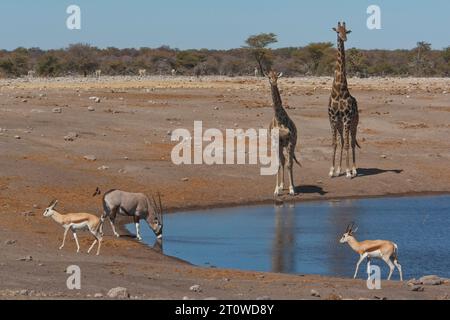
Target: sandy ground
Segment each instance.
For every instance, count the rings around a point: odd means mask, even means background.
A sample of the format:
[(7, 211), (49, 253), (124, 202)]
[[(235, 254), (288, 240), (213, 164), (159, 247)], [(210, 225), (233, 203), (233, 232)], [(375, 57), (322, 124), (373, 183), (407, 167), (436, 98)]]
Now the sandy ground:
[[(174, 145), (170, 140), (170, 131), (179, 128), (193, 129), (194, 120), (202, 120), (205, 128), (267, 128), (273, 114), (267, 80), (251, 78), (119, 78), (38, 80), (0, 80), (0, 298), (91, 298), (96, 292), (105, 295), (110, 288), (121, 286), (127, 287), (133, 297), (159, 299), (204, 298), (253, 299), (266, 296), (275, 299), (311, 299), (311, 288), (319, 291), (322, 299), (346, 298), (441, 299), (450, 297), (450, 285), (426, 286), (424, 292), (413, 292), (406, 283), (383, 282), (383, 291), (367, 291), (365, 281), (312, 276), (297, 276), (198, 268), (173, 258), (164, 256), (129, 237), (114, 240), (107, 226), (102, 256), (98, 257), (74, 253), (75, 245), (71, 240), (61, 252), (57, 250), (63, 235), (63, 228), (41, 216), (51, 199), (58, 198), (61, 212), (87, 211), (101, 215), (101, 198), (91, 198), (97, 186), (104, 190), (114, 188), (149, 193), (160, 190), (168, 211), (273, 202), (274, 178), (259, 175), (259, 166), (174, 166), (169, 155)], [(300, 194), (294, 198), (283, 196), (285, 201), (298, 201), (405, 194), (442, 193), (450, 192), (450, 103), (450, 79), (349, 79), (351, 90), (359, 102), (361, 120), (358, 137), (362, 148), (357, 155), (360, 176), (350, 181), (344, 177), (329, 179), (331, 144), (327, 107), (332, 78), (288, 78), (280, 80), (284, 102), (299, 131), (298, 157), (304, 167), (295, 169), (295, 178)], [(74, 263), (82, 269), (82, 291), (69, 291), (66, 287), (66, 268)], [(201, 293), (190, 292), (189, 288), (197, 283), (203, 288)], [(85, 234), (82, 238), (82, 250), (87, 249), (90, 239)], [(73, 142), (63, 139), (71, 132), (78, 134)], [(95, 155), (96, 161), (84, 160), (85, 155)], [(100, 97), (98, 104), (89, 97)], [(22, 261), (29, 255), (32, 261)]]

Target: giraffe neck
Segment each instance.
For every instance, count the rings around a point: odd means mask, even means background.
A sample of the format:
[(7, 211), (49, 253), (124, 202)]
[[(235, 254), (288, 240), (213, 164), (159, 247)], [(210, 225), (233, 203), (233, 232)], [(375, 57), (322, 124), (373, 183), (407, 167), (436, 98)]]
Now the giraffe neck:
[(285, 113), (285, 111), (282, 105), (282, 101), (280, 93), (277, 85), (275, 85), (271, 84), (272, 97), (273, 101), (273, 106), (275, 113), (275, 117), (280, 120)]
[(338, 44), (337, 59), (335, 72), (335, 76), (333, 86), (337, 92), (341, 93), (344, 92), (348, 91), (347, 79), (346, 70), (346, 64), (345, 47), (344, 42), (338, 35)]

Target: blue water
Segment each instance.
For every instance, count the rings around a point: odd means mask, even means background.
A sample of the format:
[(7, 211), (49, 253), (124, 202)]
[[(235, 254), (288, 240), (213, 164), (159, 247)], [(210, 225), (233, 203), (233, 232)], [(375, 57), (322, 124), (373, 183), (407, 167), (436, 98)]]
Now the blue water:
[[(334, 276), (352, 277), (358, 256), (347, 244), (340, 244), (339, 240), (348, 223), (354, 220), (359, 227), (356, 236), (358, 240), (375, 239), (386, 239), (394, 241), (399, 246), (399, 260), (402, 265), (405, 279), (432, 274), (436, 274), (443, 277), (450, 277), (450, 196), (430, 196), (426, 197), (407, 197), (298, 203), (294, 206), (290, 205), (278, 206), (260, 206), (177, 213), (165, 216), (163, 254), (178, 257), (200, 266), (299, 274), (316, 274)], [(156, 239), (150, 229), (142, 223), (143, 236), (146, 243), (153, 245)], [(376, 260), (372, 263), (382, 267), (383, 277), (387, 276), (388, 269), (381, 260)], [(365, 266), (361, 265), (359, 276), (364, 278)], [(134, 226), (129, 224), (128, 229), (134, 234)], [(394, 274), (394, 279), (398, 279), (397, 270)]]

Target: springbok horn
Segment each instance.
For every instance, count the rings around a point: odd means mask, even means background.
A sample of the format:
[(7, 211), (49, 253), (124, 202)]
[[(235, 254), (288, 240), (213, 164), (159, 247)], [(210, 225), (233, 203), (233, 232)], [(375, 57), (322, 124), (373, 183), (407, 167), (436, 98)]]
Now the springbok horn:
[(158, 191), (159, 204), (160, 214), (160, 220), (162, 224), (163, 222), (163, 208), (161, 199), (161, 195)]

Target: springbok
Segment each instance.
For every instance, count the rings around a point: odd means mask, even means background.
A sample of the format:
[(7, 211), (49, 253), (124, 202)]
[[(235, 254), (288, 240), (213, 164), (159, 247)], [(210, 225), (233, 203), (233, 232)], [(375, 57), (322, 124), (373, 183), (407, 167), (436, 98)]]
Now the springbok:
[[(358, 229), (353, 223), (348, 225), (346, 230), (339, 243), (348, 243), (351, 248), (361, 256), (357, 263), (354, 278), (356, 278), (360, 264), (366, 257), (368, 260), (368, 270), (370, 270), (370, 263), (372, 258), (382, 259), (389, 266), (390, 270), (388, 278), (389, 281), (396, 266), (400, 274), (400, 280), (403, 281), (402, 268), (398, 260), (398, 248), (396, 244), (390, 241), (384, 240), (369, 240), (358, 242), (354, 236), (354, 235)], [(392, 257), (394, 261), (390, 261)]]
[(100, 78), (102, 73), (102, 70), (98, 69), (99, 70), (95, 70), (94, 74), (96, 78)]
[[(103, 230), (103, 224), (106, 217), (109, 217), (110, 222), (113, 232), (116, 237), (121, 237), (116, 231), (114, 223), (117, 214), (133, 217), (136, 228), (136, 236), (138, 240), (142, 240), (140, 232), (140, 220), (144, 218), (158, 239), (162, 239), (163, 221), (163, 209), (159, 192), (158, 195), (158, 202), (153, 195), (150, 202), (148, 197), (141, 193), (131, 193), (113, 189), (105, 193), (103, 197), (103, 206), (104, 212), (101, 218), (101, 233)], [(95, 196), (101, 194), (99, 187), (93, 195)]]
[(139, 69), (138, 71), (139, 77), (145, 77), (147, 73), (147, 70), (145, 69)]
[(91, 214), (85, 213), (76, 213), (62, 214), (56, 211), (55, 208), (58, 202), (57, 200), (53, 200), (50, 204), (45, 210), (43, 215), (46, 217), (52, 217), (54, 221), (63, 226), (65, 230), (62, 244), (59, 248), (60, 250), (64, 247), (67, 234), (69, 230), (71, 230), (77, 246), (77, 252), (79, 254), (80, 248), (76, 232), (79, 230), (89, 230), (95, 238), (95, 240), (90, 247), (87, 252), (89, 254), (97, 242), (98, 243), (97, 256), (100, 252), (101, 243), (103, 236), (102, 232), (100, 231), (101, 221), (97, 216)]

